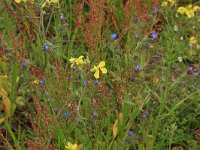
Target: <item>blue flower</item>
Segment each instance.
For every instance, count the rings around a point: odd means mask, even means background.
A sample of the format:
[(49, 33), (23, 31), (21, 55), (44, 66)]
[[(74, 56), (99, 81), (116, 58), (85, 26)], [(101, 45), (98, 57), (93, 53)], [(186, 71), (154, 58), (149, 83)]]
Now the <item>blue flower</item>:
[(129, 137), (130, 136), (134, 133), (132, 129), (130, 129), (128, 133)]
[(49, 46), (50, 45), (46, 44), (44, 45), (44, 49), (46, 52), (49, 51)]
[(136, 70), (139, 71), (140, 69), (140, 65), (138, 63), (136, 66)]
[(69, 113), (70, 112), (64, 111), (64, 116), (67, 116)]
[(95, 83), (98, 84), (99, 82), (98, 78), (97, 80), (96, 78)]
[(40, 84), (44, 84), (44, 80), (45, 81), (43, 78), (39, 80)]
[(22, 67), (26, 67), (27, 66), (27, 62), (26, 61), (22, 61), (24, 62), (21, 62)]
[(118, 34), (112, 33), (110, 37), (112, 41), (113, 40), (116, 39), (117, 35)]
[(157, 39), (158, 36), (156, 32), (155, 31), (151, 33), (150, 36), (151, 38), (156, 39)]
[(147, 114), (143, 114), (143, 118), (145, 119), (149, 116)]

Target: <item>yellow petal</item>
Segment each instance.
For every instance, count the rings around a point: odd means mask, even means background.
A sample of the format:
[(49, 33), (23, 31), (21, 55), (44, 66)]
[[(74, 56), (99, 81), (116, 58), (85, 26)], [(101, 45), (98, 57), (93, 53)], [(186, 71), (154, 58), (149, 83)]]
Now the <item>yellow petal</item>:
[(72, 63), (76, 62), (76, 58), (71, 58), (68, 60)]
[(107, 69), (105, 68), (100, 68), (100, 69), (104, 75), (105, 74), (107, 73)]
[(100, 68), (104, 67), (105, 65), (105, 61), (101, 61), (98, 66)]
[(194, 6), (193, 9), (195, 12), (198, 11), (200, 11), (200, 7), (198, 6)]
[(97, 80), (99, 77), (99, 70), (96, 70), (95, 74), (94, 75), (94, 76)]
[(93, 72), (99, 69), (94, 65), (94, 67), (89, 71)]
[(52, 0), (49, 2), (54, 3), (58, 3), (60, 1), (58, 0)]
[(72, 143), (71, 142), (67, 142), (66, 146), (64, 147), (67, 149), (69, 149), (72, 145)]
[(81, 55), (78, 59), (83, 59), (85, 57)]
[(186, 10), (184, 7), (179, 7), (177, 11), (178, 13), (183, 14), (187, 11)]
[(73, 144), (70, 148), (70, 150), (77, 150), (78, 149), (78, 145), (77, 144)]
[(194, 17), (194, 11), (192, 10), (188, 11), (186, 11), (186, 14), (188, 18), (190, 18)]
[(41, 7), (42, 8), (44, 8), (46, 6), (46, 2), (44, 2)]
[(15, 0), (16, 3), (20, 3), (22, 1), (20, 0)]

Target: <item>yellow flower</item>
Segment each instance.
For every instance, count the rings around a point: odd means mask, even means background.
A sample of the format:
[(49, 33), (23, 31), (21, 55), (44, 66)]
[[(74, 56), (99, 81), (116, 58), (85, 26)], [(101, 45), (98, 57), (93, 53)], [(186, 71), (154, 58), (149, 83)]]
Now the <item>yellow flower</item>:
[(182, 7), (178, 7), (178, 8), (177, 12), (181, 14), (184, 14), (186, 12), (186, 8)]
[(168, 4), (168, 2), (167, 1), (163, 1), (161, 5), (161, 7), (167, 6)]
[(190, 45), (194, 44), (198, 43), (197, 42), (196, 38), (192, 36), (190, 39), (189, 43)]
[(50, 3), (58, 3), (60, 1), (58, 0), (51, 0)]
[(39, 85), (39, 80), (35, 80), (31, 83), (34, 85)]
[(16, 3), (27, 2), (29, 0), (15, 0)]
[(103, 74), (106, 74), (107, 73), (107, 69), (105, 67), (105, 61), (101, 61), (98, 65), (98, 66), (93, 65), (95, 66), (90, 70), (93, 72), (95, 72), (94, 75), (95, 78), (98, 79), (99, 79), (99, 78), (100, 69)]
[(200, 7), (198, 6), (194, 6), (193, 9), (195, 12), (198, 11), (200, 11)]
[(75, 144), (70, 143), (72, 142), (67, 142), (66, 147), (65, 145), (65, 149), (74, 150), (78, 150), (78, 146), (75, 142)]
[(75, 64), (78, 65), (82, 65), (84, 63), (83, 58), (84, 56), (81, 55), (79, 58), (71, 58), (68, 60), (72, 63), (71, 66), (72, 68)]
[(59, 2), (59, 0), (47, 0), (42, 4), (41, 8), (45, 7), (46, 5), (47, 4), (54, 3), (54, 4)]
[(190, 18), (194, 17), (194, 10), (192, 9), (190, 10), (186, 10), (186, 14), (188, 18)]
[[(27, 2), (29, 0), (15, 0), (16, 3)], [(34, 1), (34, 0), (30, 0), (30, 1), (33, 5)]]
[(192, 7), (192, 4), (190, 4), (186, 7), (189, 9), (193, 8)]
[(173, 4), (177, 1), (175, 0), (169, 0), (167, 1)]

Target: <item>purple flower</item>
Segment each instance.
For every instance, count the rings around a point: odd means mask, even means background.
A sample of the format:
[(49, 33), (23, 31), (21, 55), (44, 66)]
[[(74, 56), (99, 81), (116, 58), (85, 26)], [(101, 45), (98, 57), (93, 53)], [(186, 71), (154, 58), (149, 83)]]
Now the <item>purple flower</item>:
[(97, 80), (96, 78), (95, 83), (98, 84), (99, 82), (98, 78)]
[(96, 117), (97, 115), (97, 113), (95, 112), (93, 112), (93, 116)]
[(39, 80), (40, 85), (41, 84), (44, 84), (44, 80), (45, 81), (43, 78)]
[(77, 67), (75, 66), (73, 66), (73, 70), (76, 71), (77, 69)]
[(46, 44), (44, 45), (44, 49), (46, 52), (49, 51), (49, 46), (50, 45)]
[(147, 114), (143, 114), (143, 118), (145, 119), (149, 116)]
[(28, 62), (25, 61), (21, 62), (21, 66), (24, 67), (28, 66), (27, 65), (27, 63)]
[(156, 32), (154, 32), (156, 31), (152, 32), (149, 36), (154, 39), (157, 39), (158, 36)]
[(136, 70), (139, 71), (140, 69), (140, 65), (138, 63), (136, 66)]
[(191, 67), (190, 65), (188, 68), (188, 71), (192, 71), (193, 69), (192, 65)]
[(118, 34), (112, 33), (110, 37), (112, 41), (113, 40), (116, 39), (117, 35)]
[(128, 133), (129, 136), (133, 135), (133, 130), (131, 128)]
[(62, 14), (60, 17), (60, 20), (64, 20), (65, 18)]

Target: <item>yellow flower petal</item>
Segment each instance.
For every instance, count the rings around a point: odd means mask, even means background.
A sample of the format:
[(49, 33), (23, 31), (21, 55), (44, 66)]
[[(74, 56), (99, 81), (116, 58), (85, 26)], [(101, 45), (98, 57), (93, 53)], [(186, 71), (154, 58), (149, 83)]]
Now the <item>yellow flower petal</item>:
[(192, 4), (190, 4), (186, 7), (189, 9), (193, 8), (192, 7)]
[(58, 0), (51, 0), (50, 3), (58, 3), (60, 1)]
[(195, 12), (198, 11), (200, 11), (200, 7), (198, 6), (194, 6), (193, 9)]
[(77, 150), (78, 149), (78, 145), (77, 144), (73, 144), (70, 148), (70, 150)]
[(107, 73), (107, 69), (105, 68), (100, 68), (100, 69), (104, 75), (105, 74)]
[(20, 3), (22, 1), (20, 0), (15, 0), (16, 3)]
[(192, 46), (192, 44), (196, 44), (197, 42), (196, 38), (193, 36), (189, 39), (191, 40), (189, 42)]
[(95, 74), (94, 75), (95, 78), (98, 79), (99, 79), (99, 70), (96, 70)]
[(194, 17), (194, 11), (192, 10), (188, 10), (190, 11), (186, 11), (186, 14), (188, 18), (190, 18)]
[(77, 150), (78, 149), (78, 145), (76, 144), (72, 144), (71, 142), (67, 142), (67, 143), (65, 147), (66, 149), (73, 150)]
[(41, 7), (42, 8), (44, 8), (46, 6), (46, 2), (44, 2)]
[(68, 60), (72, 63), (76, 62), (76, 59), (75, 58), (71, 58)]
[(177, 11), (178, 13), (183, 14), (186, 12), (186, 8), (182, 7), (179, 7)]
[(163, 3), (162, 1), (161, 7), (167, 6), (168, 4), (168, 2), (164, 1)]
[(100, 68), (104, 67), (105, 65), (105, 61), (101, 61), (98, 66)]
[(93, 72), (99, 69), (94, 65), (94, 66), (91, 70), (91, 72)]

